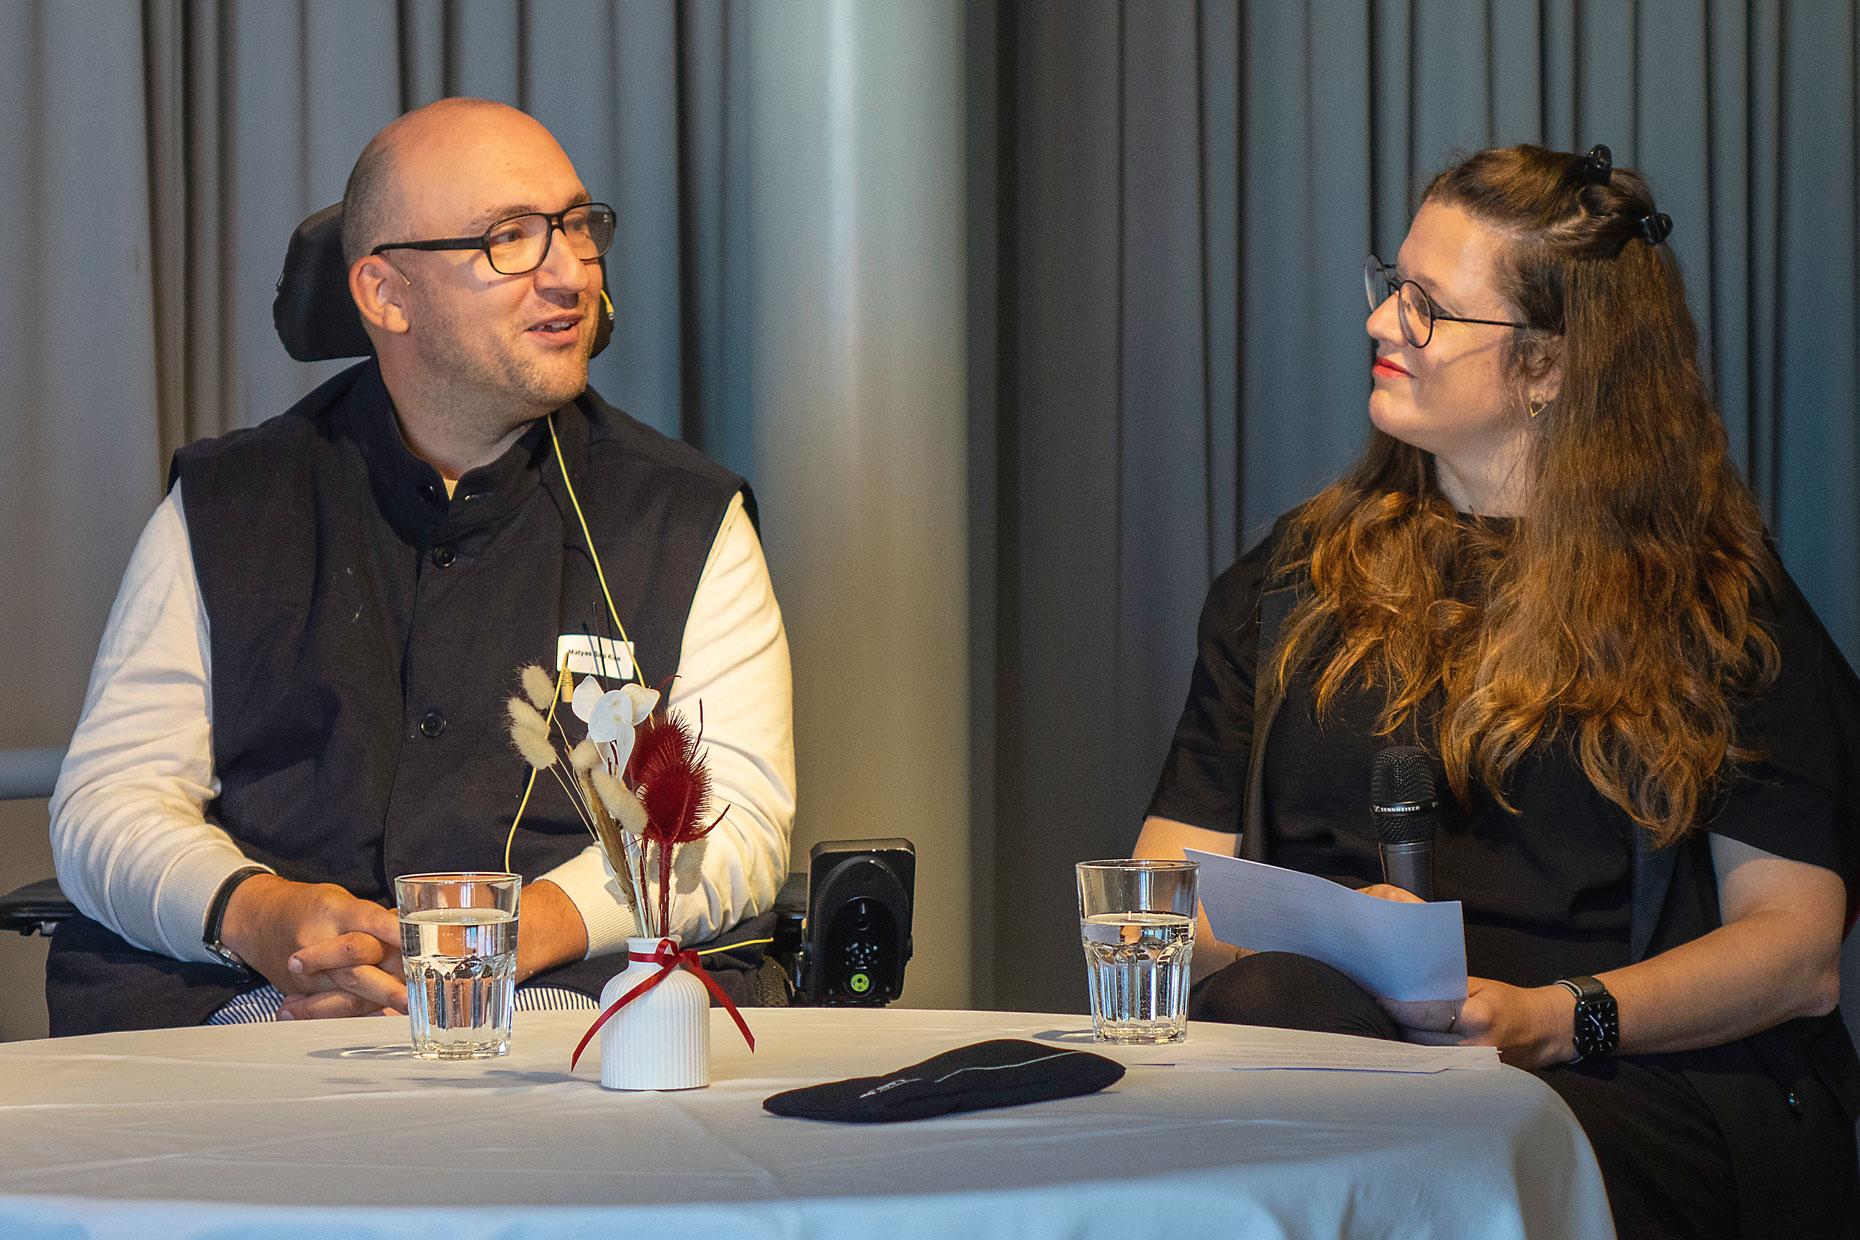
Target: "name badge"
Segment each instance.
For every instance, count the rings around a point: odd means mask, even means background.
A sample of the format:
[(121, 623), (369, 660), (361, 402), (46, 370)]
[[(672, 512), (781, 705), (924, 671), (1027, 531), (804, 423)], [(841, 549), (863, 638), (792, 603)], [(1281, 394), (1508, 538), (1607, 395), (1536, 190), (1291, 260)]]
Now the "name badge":
[(584, 675), (593, 675), (616, 680), (637, 680), (633, 652), (633, 643), (618, 641), (591, 634), (569, 633), (558, 636), (557, 668)]

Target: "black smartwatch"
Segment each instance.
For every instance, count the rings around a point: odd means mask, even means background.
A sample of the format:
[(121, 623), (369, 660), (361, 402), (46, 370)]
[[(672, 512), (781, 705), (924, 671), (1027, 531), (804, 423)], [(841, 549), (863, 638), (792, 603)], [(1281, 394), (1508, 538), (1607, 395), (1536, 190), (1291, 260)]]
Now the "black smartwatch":
[(1614, 1055), (1619, 1044), (1619, 1025), (1616, 999), (1598, 979), (1588, 976), (1580, 976), (1555, 982), (1575, 996), (1574, 1029), (1575, 1062)]
[(203, 941), (208, 950), (226, 966), (247, 974), (253, 973), (249, 965), (221, 941), (222, 922), (233, 892), (242, 882), (251, 877), (272, 872), (263, 867), (253, 865), (237, 869), (222, 882), (209, 905), (203, 931)]

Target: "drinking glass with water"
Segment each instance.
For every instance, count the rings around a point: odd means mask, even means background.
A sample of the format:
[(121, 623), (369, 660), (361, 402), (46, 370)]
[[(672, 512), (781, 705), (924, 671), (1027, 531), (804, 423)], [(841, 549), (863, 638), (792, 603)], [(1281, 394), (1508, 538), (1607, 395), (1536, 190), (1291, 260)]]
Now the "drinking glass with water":
[(1094, 1030), (1100, 1040), (1123, 1043), (1166, 1043), (1184, 1040), (1187, 1032), (1187, 1002), (1195, 920), (1197, 862), (1118, 859), (1078, 863), (1077, 870), (1080, 922)]
[(395, 879), (413, 1053), (425, 1059), (488, 1058), (507, 1054), (512, 1034), (520, 879), (515, 873), (467, 873), (414, 874)]

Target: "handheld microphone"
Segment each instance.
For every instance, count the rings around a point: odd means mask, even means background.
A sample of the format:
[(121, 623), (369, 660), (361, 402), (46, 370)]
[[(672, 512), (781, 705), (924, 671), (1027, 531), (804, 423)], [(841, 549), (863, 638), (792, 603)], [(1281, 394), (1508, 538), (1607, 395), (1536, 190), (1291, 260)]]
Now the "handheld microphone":
[(1372, 809), (1378, 836), (1378, 847), (1385, 883), (1405, 889), (1425, 901), (1433, 899), (1433, 860), (1437, 802), (1433, 767), (1425, 751), (1413, 746), (1395, 746), (1377, 752), (1372, 775)]

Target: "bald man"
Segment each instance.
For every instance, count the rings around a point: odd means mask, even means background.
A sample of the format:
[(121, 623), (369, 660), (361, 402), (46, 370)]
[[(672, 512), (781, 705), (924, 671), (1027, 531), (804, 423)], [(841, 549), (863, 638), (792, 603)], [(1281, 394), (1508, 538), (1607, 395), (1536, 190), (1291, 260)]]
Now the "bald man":
[[(790, 674), (785, 636), (741, 479), (610, 407), (586, 384), (614, 212), (595, 201), (555, 139), (533, 118), (497, 103), (454, 98), (405, 115), (380, 132), (359, 157), (343, 201), (349, 287), (375, 352), (275, 419), (177, 453), (172, 486), (138, 543), (110, 618), (51, 809), (58, 879), (84, 915), (60, 926), (47, 967), (52, 1032), (405, 1012), (392, 877), (431, 870), (498, 870), (527, 773), (503, 738), (502, 705), (523, 662), (669, 686), (669, 705), (702, 722), (722, 822), (701, 846), (688, 849), (674, 884), (672, 928), (688, 944), (711, 939), (770, 909), (786, 868), (794, 805)], [(519, 1007), (590, 1006), (635, 925), (564, 792), (539, 780), (514, 837), (511, 866), (524, 875), (518, 955)]]

